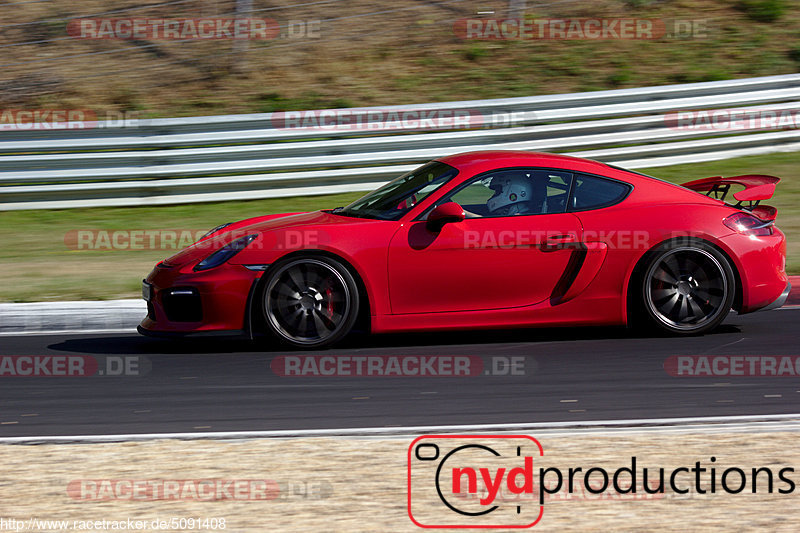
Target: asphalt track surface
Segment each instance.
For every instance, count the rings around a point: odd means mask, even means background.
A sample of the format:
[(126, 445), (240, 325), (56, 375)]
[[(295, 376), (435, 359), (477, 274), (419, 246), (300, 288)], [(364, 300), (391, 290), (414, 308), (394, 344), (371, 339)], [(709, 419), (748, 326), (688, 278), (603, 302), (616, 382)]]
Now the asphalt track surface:
[(344, 346), (313, 354), (350, 356), (431, 355), (481, 356), (490, 370), (493, 357), (523, 357), (524, 375), (449, 377), (281, 377), (271, 370), (271, 361), (282, 355), (302, 355), (240, 341), (174, 341), (146, 338), (135, 334), (115, 335), (84, 334), (0, 337), (0, 356), (88, 356), (95, 358), (137, 356), (142, 365), (139, 377), (0, 377), (0, 437), (24, 436), (278, 430), (435, 425), (488, 424), (800, 413), (800, 377), (674, 377), (665, 372), (664, 363), (672, 355), (800, 355), (800, 308), (786, 308), (740, 316), (732, 313), (718, 331), (701, 337), (667, 338), (644, 336), (623, 328), (536, 329), (359, 337)]

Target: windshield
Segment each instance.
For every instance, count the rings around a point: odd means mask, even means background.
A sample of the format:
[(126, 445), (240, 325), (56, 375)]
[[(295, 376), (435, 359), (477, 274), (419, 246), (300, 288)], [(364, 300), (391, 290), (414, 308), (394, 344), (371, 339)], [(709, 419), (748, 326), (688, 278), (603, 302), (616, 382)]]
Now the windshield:
[(397, 220), (433, 192), (456, 176), (458, 172), (455, 168), (440, 162), (431, 162), (394, 180), (345, 207), (336, 209), (332, 213), (348, 216), (386, 220)]

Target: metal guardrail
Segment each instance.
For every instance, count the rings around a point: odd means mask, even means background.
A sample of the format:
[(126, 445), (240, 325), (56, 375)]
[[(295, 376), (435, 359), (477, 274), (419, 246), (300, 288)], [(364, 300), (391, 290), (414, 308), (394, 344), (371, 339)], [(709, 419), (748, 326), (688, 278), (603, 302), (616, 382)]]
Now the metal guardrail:
[[(310, 130), (277, 127), (276, 113), (146, 120), (122, 126), (101, 122), (92, 130), (0, 131), (0, 210), (148, 205), (265, 198), (369, 190), (429, 159), (463, 151), (493, 149), (518, 149), (567, 153), (634, 168), (651, 167), (800, 149), (800, 129), (769, 131), (713, 131), (670, 127), (668, 120), (675, 111), (724, 108), (752, 111), (796, 110), (800, 101), (800, 74), (748, 79), (558, 95), (381, 107), (382, 112), (410, 110), (431, 112), (464, 111), (479, 117), (505, 117), (505, 127), (421, 132), (399, 122), (379, 133), (361, 129)], [(355, 108), (346, 113), (366, 111), (372, 108)]]

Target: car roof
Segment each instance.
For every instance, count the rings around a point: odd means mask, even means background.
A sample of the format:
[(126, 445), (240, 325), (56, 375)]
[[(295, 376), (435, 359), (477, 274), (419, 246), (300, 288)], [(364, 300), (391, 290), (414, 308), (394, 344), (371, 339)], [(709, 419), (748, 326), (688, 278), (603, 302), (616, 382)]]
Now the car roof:
[(541, 152), (534, 152), (514, 150), (494, 150), (490, 151), (476, 151), (457, 154), (437, 159), (439, 161), (469, 173), (473, 174), (503, 167), (532, 166), (548, 168), (559, 168), (605, 173), (613, 172), (613, 168), (603, 163), (593, 160), (564, 155)]
[[(597, 161), (573, 156), (541, 152), (534, 152), (515, 150), (468, 151), (435, 160), (457, 168), (466, 177), (504, 168), (525, 167), (534, 167), (560, 169), (575, 172), (583, 172), (621, 180), (631, 184), (641, 190), (635, 197), (641, 197), (643, 201), (709, 203), (721, 203), (702, 194), (658, 178)], [(646, 195), (641, 194), (642, 190), (647, 191)]]

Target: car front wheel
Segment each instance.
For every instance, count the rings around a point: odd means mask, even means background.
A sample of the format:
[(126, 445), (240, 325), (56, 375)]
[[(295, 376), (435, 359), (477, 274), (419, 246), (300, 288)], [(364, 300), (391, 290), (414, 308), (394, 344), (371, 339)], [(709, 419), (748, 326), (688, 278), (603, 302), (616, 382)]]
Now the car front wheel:
[(356, 323), (359, 307), (359, 296), (355, 280), (347, 268), (336, 260), (325, 257), (298, 257), (281, 261), (269, 271), (263, 294), (263, 315), (268, 329), (279, 339), (290, 346), (306, 348), (318, 348), (330, 345), (346, 336)]

